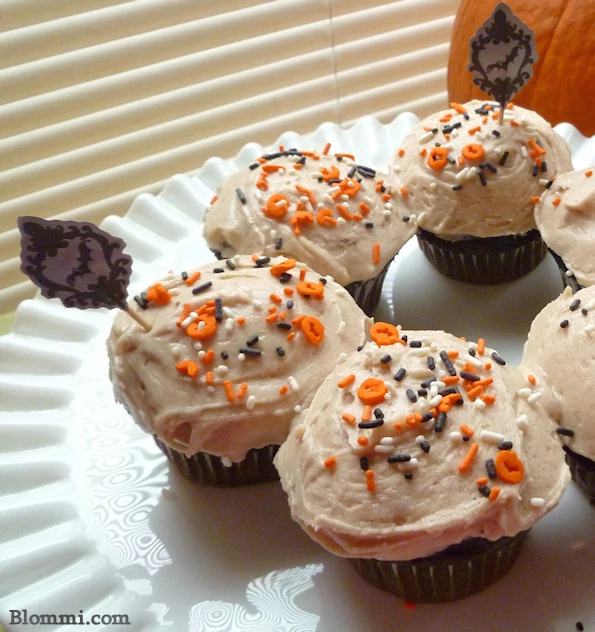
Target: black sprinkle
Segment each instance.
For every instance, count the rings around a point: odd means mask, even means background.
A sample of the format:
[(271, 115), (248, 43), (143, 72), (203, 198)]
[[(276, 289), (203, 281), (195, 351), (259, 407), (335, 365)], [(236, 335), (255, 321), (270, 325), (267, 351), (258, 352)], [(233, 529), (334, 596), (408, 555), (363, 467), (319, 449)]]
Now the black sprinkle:
[(291, 328), (292, 327), (290, 323), (282, 322), (276, 324), (279, 329), (287, 330), (290, 330)]
[(221, 322), (223, 318), (223, 311), (222, 299), (220, 298), (216, 298), (215, 301), (215, 319), (217, 322)]
[(213, 269), (213, 273), (219, 274), (225, 272), (225, 269), (220, 267), (218, 267)]
[(362, 470), (367, 471), (369, 468), (369, 462), (367, 457), (361, 457), (360, 460), (360, 466)]
[(408, 340), (408, 336), (406, 334), (401, 336), (401, 340), (406, 343)]
[(470, 373), (466, 371), (460, 371), (459, 375), (460, 375), (462, 379), (467, 380), (472, 382), (477, 381), (481, 379), (480, 376)]
[(456, 376), (456, 370), (453, 364), (446, 351), (440, 351), (439, 355), (446, 369), (450, 376)]
[(376, 419), (384, 419), (384, 415), (383, 411), (379, 408), (375, 408), (373, 412)]
[(248, 347), (252, 347), (258, 342), (259, 338), (259, 336), (257, 335), (253, 335), (248, 339), (246, 343)]
[(246, 196), (241, 188), (236, 188), (236, 193), (242, 204), (246, 204), (247, 202)]
[(552, 180), (550, 180), (546, 183), (545, 188), (546, 189), (548, 189), (552, 187), (554, 181)]
[(403, 222), (408, 222), (410, 221), (410, 217), (408, 216), (403, 216), (402, 219)]
[(189, 276), (187, 272), (183, 271), (181, 274), (182, 280), (185, 281), (187, 280)]
[(491, 490), (487, 485), (480, 485), (478, 488), (478, 490), (483, 496), (488, 497), (489, 497)]
[(532, 169), (532, 175), (533, 177), (537, 176), (538, 172), (538, 168), (537, 164), (535, 164)]
[(426, 388), (430, 386), (432, 382), (436, 381), (437, 378), (432, 376), (433, 377), (430, 377), (421, 382), (421, 387)]
[(406, 369), (404, 368), (399, 368), (397, 372), (395, 373), (394, 377), (395, 381), (400, 381), (404, 378), (406, 373)]
[(234, 263), (230, 259), (226, 259), (228, 260), (225, 260), (225, 263), (230, 270), (235, 270), (236, 267)]
[(449, 154), (446, 158), (449, 163), (452, 164), (456, 164), (456, 162)]
[(357, 170), (357, 167), (353, 166), (349, 171), (347, 175), (348, 178), (353, 178)]
[(434, 432), (439, 433), (443, 431), (445, 425), (447, 420), (447, 416), (445, 412), (440, 412), (436, 420), (434, 427)]
[(424, 423), (433, 419), (433, 416), (431, 412), (427, 412), (429, 413), (425, 413), (422, 417), (421, 422)]
[(291, 274), (287, 272), (284, 272), (280, 274), (279, 279), (280, 283), (284, 284), (289, 282), (292, 278)]
[(476, 356), (476, 352), (475, 349), (471, 348), (469, 348), (468, 351), (469, 355), (473, 356), (474, 357)]
[(274, 242), (274, 247), (277, 251), (281, 249), (282, 247), (283, 242), (282, 238), (276, 238)]
[(417, 402), (417, 398), (418, 399), (416, 394), (412, 389), (408, 388), (406, 391), (406, 394), (409, 400), (413, 403)]
[(419, 444), (421, 448), (425, 453), (429, 453), (430, 449), (430, 445), (427, 441), (423, 441)]
[(468, 442), (470, 439), (471, 438), (467, 435), (463, 435), (462, 439), (463, 439), (464, 442)]
[(294, 302), (292, 300), (288, 300), (286, 304), (287, 309), (292, 309), (294, 306)]
[(261, 164), (257, 162), (249, 165), (249, 169), (252, 170), (253, 170), (257, 169), (260, 165)]
[(485, 167), (490, 171), (493, 173), (495, 173), (497, 172), (497, 168), (495, 166), (488, 162), (489, 163), (485, 163)]
[(364, 226), (368, 229), (372, 229), (374, 226), (373, 222), (365, 222)]
[(501, 135), (499, 131), (495, 130), (491, 130), (493, 131), (491, 132), (494, 136), (499, 137)]
[(505, 151), (499, 161), (499, 165), (503, 167), (509, 155), (509, 151)]
[(147, 309), (148, 305), (148, 301), (147, 300), (142, 298), (141, 296), (135, 295), (134, 298), (135, 302), (139, 305), (140, 308), (144, 310)]
[(359, 352), (363, 349), (363, 345), (361, 345), (357, 347), (357, 352)]
[(390, 363), (391, 359), (391, 355), (390, 354), (386, 354), (380, 358), (380, 362), (383, 364), (387, 364)]
[(584, 625), (581, 623), (583, 622), (578, 621), (576, 624), (576, 628), (579, 632), (583, 632), (584, 630)]
[(571, 437), (574, 436), (574, 431), (568, 428), (561, 427), (557, 427), (556, 431), (559, 435)]
[(361, 175), (365, 177), (374, 178), (376, 175), (376, 171), (372, 168), (360, 165), (358, 167), (357, 165), (357, 170)]
[(409, 346), (413, 348), (421, 348), (422, 346), (422, 341), (420, 340), (412, 340), (409, 342)]
[(271, 259), (267, 256), (260, 258), (255, 261), (255, 265), (258, 267), (261, 267), (269, 263)]
[(588, 310), (586, 308), (582, 308), (581, 311), (581, 312), (585, 317), (588, 314)]
[(304, 165), (306, 162), (306, 156), (302, 156), (296, 163), (297, 164)]
[(192, 294), (195, 295), (199, 294), (207, 290), (212, 287), (213, 283), (210, 281), (208, 281), (192, 289)]
[(497, 478), (497, 471), (496, 471), (494, 459), (490, 459), (492, 458), (486, 460), (485, 465), (488, 478), (493, 480)]
[(229, 357), (229, 355), (227, 351), (222, 351), (221, 354), (222, 359), (227, 360)]
[(497, 446), (499, 450), (511, 450), (514, 444), (510, 441), (501, 441)]
[(427, 365), (430, 370), (434, 370), (435, 368), (435, 361), (433, 357), (432, 356), (428, 356), (427, 359)]
[(479, 171), (478, 174), (479, 179), (482, 185), (485, 186), (487, 185), (487, 181), (485, 175), (482, 171)]
[(469, 114), (466, 112), (465, 113), (464, 111), (463, 116), (467, 122), (470, 118)]
[(279, 356), (282, 357), (285, 355), (285, 351), (283, 347), (276, 347), (276, 351)]
[(411, 480), (413, 477), (413, 473), (411, 472), (405, 472), (404, 474), (404, 478), (407, 480)]
[(419, 388), (417, 392), (418, 396), (423, 397), (425, 397), (428, 393), (427, 389), (423, 388)]
[(384, 424), (384, 419), (376, 419), (371, 421), (365, 422), (359, 422), (358, 427), (364, 429), (369, 429), (378, 427)]
[(575, 299), (571, 304), (569, 307), (570, 311), (574, 311), (577, 310), (580, 305), (581, 301), (580, 299)]
[(560, 327), (563, 328), (567, 328), (569, 324), (569, 321), (565, 319), (566, 320), (561, 321), (560, 323)]
[(507, 363), (506, 362), (498, 353), (494, 351), (491, 355), (492, 359), (497, 363), (501, 365), (505, 365)]
[(248, 347), (244, 347), (239, 349), (239, 352), (242, 353), (247, 356), (257, 357), (262, 355), (262, 351), (257, 349), (252, 349)]
[(448, 386), (440, 391), (439, 392), (440, 395), (444, 397), (444, 396), (452, 394), (460, 393), (459, 389), (454, 385), (450, 385), (452, 386)]
[(411, 456), (408, 454), (399, 454), (395, 455), (392, 455), (388, 457), (388, 462), (391, 463), (399, 463), (408, 462), (411, 460)]
[(541, 170), (542, 172), (546, 172), (547, 170), (547, 164), (545, 160), (543, 160), (541, 166)]
[(324, 285), (328, 284), (327, 283), (327, 279), (324, 277), (319, 277), (319, 282), (323, 284)]
[(462, 189), (463, 188), (462, 185), (454, 185), (453, 187), (452, 185), (452, 190), (457, 191)]

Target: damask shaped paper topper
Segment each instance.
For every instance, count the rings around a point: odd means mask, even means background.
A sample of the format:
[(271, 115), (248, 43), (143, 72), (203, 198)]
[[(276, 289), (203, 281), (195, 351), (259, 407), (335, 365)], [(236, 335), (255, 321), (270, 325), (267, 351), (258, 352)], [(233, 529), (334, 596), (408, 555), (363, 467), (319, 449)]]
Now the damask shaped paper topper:
[(533, 64), (539, 60), (536, 48), (534, 32), (517, 16), (507, 4), (500, 2), (494, 9), (492, 14), (477, 31), (470, 41), (470, 62), (468, 68), (473, 74), (473, 83), (500, 104), (500, 122), (502, 122), (505, 106), (533, 75)]
[(150, 327), (135, 311), (130, 310), (126, 299), (132, 261), (131, 257), (123, 252), (126, 245), (122, 239), (111, 235), (89, 222), (46, 220), (37, 217), (26, 216), (18, 218), (17, 222), (21, 235), (21, 269), (41, 290), (42, 295), (48, 298), (58, 298), (66, 307), (89, 308), (119, 308), (124, 310), (147, 331)]

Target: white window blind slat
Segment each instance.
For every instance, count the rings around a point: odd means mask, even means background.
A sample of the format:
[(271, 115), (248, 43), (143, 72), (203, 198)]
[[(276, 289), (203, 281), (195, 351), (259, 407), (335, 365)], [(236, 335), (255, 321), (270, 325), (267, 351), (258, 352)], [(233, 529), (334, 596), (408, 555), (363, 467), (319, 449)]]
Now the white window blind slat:
[(210, 155), (233, 156), (248, 141), (270, 144), (284, 131), (309, 132), (327, 120), (346, 125), (368, 113), (387, 121), (409, 108), (422, 116), (445, 104), (446, 48), (458, 0), (231, 0), (218, 4), (201, 0), (1, 0), (0, 5), (0, 250), (0, 314), (35, 291), (19, 270), (20, 235), (16, 229), (16, 216), (24, 214), (99, 222), (109, 214), (123, 214), (142, 191), (157, 194), (173, 174), (196, 171)]

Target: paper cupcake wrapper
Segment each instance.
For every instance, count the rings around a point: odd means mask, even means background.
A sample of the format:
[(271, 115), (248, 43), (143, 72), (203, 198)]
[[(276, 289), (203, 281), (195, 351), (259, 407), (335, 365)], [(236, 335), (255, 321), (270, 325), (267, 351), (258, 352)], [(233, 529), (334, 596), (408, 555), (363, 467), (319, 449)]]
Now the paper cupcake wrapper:
[(359, 574), (372, 584), (408, 601), (442, 603), (462, 599), (480, 591), (494, 583), (509, 571), (520, 553), (527, 532), (522, 532), (513, 537), (503, 537), (496, 541), (474, 538), (466, 540), (460, 544), (449, 547), (443, 552), (428, 557), (405, 561), (381, 561), (373, 559), (354, 558), (350, 560)]
[(224, 465), (221, 458), (202, 452), (189, 457), (173, 449), (158, 438), (154, 436), (154, 440), (169, 460), (184, 477), (196, 483), (206, 485), (237, 486), (279, 480), (278, 472), (273, 464), (273, 459), (280, 446), (272, 445), (250, 450), (243, 461), (229, 466)]
[(539, 265), (547, 253), (547, 249), (537, 230), (532, 230), (522, 235), (514, 235), (486, 238), (471, 237), (454, 241), (444, 240), (425, 230), (419, 229), (417, 235), (419, 245), (425, 256), (439, 272), (452, 279), (477, 284), (494, 284), (513, 281), (527, 274)]
[(344, 287), (350, 294), (358, 305), (364, 312), (368, 316), (373, 316), (379, 302), (383, 283), (393, 259), (391, 259), (377, 276), (371, 279), (363, 281), (353, 282)]
[(573, 293), (575, 293), (584, 287), (580, 284), (578, 282), (576, 278), (573, 274), (568, 274), (568, 269), (561, 257), (556, 253), (549, 249), (550, 254), (552, 255), (558, 266), (562, 280), (563, 284), (571, 288)]
[(572, 479), (579, 488), (589, 499), (591, 504), (595, 506), (595, 461), (574, 452), (566, 446), (564, 446), (565, 454), (565, 459), (570, 469)]

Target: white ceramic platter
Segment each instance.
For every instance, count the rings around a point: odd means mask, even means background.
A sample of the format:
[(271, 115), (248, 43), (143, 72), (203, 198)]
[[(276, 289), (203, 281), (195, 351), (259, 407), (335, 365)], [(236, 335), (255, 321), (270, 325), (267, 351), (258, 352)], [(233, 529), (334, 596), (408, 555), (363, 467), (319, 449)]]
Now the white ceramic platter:
[[(492, 588), (458, 603), (405, 608), (403, 602), (366, 584), (346, 561), (332, 556), (314, 544), (291, 519), (279, 484), (233, 489), (200, 488), (173, 474), (152, 439), (137, 429), (123, 408), (113, 402), (104, 345), (113, 312), (65, 310), (59, 303), (39, 298), (20, 304), (12, 331), (0, 339), (0, 622), (10, 631), (33, 629), (31, 625), (9, 623), (27, 610), (29, 616), (71, 614), (84, 623), (94, 615), (127, 615), (130, 625), (88, 626), (92, 630), (242, 632), (348, 632), (500, 630), (573, 632), (580, 620), (586, 630), (595, 630), (595, 511), (572, 485), (557, 508), (533, 529), (528, 543), (514, 569)], [(450, 281), (434, 271), (411, 240), (396, 259), (387, 278), (378, 315), (409, 328), (439, 328), (472, 338), (483, 336), (511, 362), (517, 362), (533, 316), (562, 290), (557, 270), (550, 258), (524, 279), (498, 287), (476, 287)], [(202, 238), (202, 212), (225, 175), (261, 155), (263, 148), (251, 143), (233, 160), (210, 159), (194, 176), (174, 176), (159, 196), (140, 195), (124, 218), (106, 218), (101, 227), (124, 238), (135, 263), (130, 291), (133, 295), (171, 269), (181, 270), (212, 258)], [(382, 169), (407, 131), (418, 121), (407, 113), (386, 126), (368, 117), (346, 130), (328, 123), (306, 136), (286, 132), (275, 145), (321, 149), (330, 140), (333, 150), (354, 153), (360, 163)], [(572, 126), (564, 124), (557, 129), (570, 143), (577, 169), (595, 163), (595, 139), (584, 139)], [(43, 625), (42, 630), (73, 630), (72, 626)]]

